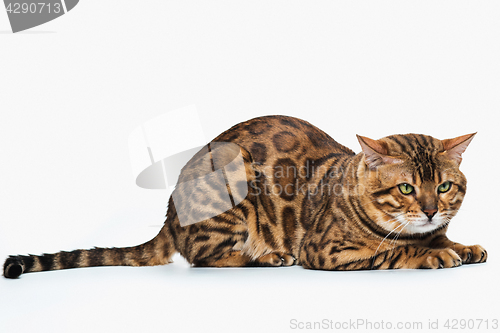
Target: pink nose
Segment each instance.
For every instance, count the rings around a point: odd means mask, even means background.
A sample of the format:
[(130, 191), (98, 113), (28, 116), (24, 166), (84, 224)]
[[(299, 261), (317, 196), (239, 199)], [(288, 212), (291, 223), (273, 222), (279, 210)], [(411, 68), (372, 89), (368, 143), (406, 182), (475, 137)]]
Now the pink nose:
[(430, 209), (424, 209), (424, 212), (429, 219), (433, 219), (431, 218), (436, 214), (438, 210), (434, 208)]

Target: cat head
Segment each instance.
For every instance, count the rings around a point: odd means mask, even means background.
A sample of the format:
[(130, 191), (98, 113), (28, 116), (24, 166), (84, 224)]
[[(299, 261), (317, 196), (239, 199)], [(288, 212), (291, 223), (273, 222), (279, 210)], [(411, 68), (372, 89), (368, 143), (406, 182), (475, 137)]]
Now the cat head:
[(396, 233), (409, 234), (421, 234), (431, 232), (446, 226), (452, 217), (458, 212), (466, 192), (466, 178), (459, 169), (463, 153), (473, 138), (475, 134), (471, 134), (445, 140), (439, 140), (429, 136), (414, 134), (395, 135), (376, 140), (358, 136), (359, 141), (364, 155), (358, 175), (363, 184), (365, 200), (375, 223), (385, 230)]

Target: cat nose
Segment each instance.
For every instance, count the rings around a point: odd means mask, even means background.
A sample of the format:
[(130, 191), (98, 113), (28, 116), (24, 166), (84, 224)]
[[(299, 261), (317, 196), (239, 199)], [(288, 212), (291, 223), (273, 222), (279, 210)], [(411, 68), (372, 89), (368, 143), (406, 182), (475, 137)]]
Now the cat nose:
[(430, 219), (432, 219), (433, 216), (437, 213), (438, 209), (436, 208), (433, 208), (429, 209), (425, 209), (423, 210), (426, 216)]

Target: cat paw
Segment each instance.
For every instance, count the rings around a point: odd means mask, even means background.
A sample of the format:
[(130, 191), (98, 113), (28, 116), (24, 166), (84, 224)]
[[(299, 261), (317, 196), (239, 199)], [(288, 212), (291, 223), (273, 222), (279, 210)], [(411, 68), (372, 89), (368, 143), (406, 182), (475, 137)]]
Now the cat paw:
[(291, 266), (296, 264), (297, 263), (297, 259), (292, 255), (288, 254), (283, 254), (281, 255), (283, 262), (283, 266)]
[(296, 259), (293, 255), (280, 253), (276, 252), (274, 252), (263, 256), (257, 259), (256, 262), (264, 266), (271, 266), (275, 267), (284, 266), (291, 266), (295, 264), (296, 263)]
[(472, 246), (464, 246), (459, 249), (455, 249), (455, 250), (459, 255), (461, 258), (463, 263), (466, 264), (481, 263), (486, 262), (487, 258), (487, 252), (482, 246), (478, 245), (474, 245)]
[(457, 267), (462, 265), (462, 260), (456, 252), (451, 249), (444, 249), (440, 250), (434, 250), (430, 255), (424, 256), (424, 260), (420, 267), (420, 268), (433, 269), (448, 268)]

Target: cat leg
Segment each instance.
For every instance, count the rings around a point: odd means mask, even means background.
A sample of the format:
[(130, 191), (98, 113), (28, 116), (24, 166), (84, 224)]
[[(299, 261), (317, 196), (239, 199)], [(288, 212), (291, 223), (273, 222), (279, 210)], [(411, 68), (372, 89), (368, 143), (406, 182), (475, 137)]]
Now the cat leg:
[(229, 251), (217, 257), (210, 257), (199, 260), (197, 260), (193, 263), (195, 267), (246, 267), (251, 261), (251, 257), (245, 254), (241, 251)]
[(482, 246), (478, 245), (466, 246), (452, 241), (447, 238), (446, 235), (439, 235), (430, 242), (430, 247), (440, 249), (451, 249), (457, 253), (461, 257), (463, 264), (481, 263), (486, 262), (487, 258), (487, 252)]
[(386, 269), (432, 269), (458, 267), (463, 263), (459, 255), (451, 249), (435, 249), (410, 245), (400, 246), (390, 249), (385, 249), (375, 255), (375, 250), (367, 248), (361, 249), (356, 249), (355, 246), (346, 246), (344, 251), (333, 247), (326, 247), (321, 250), (316, 246), (309, 246), (305, 245), (302, 249), (300, 256), (300, 263), (306, 268), (312, 269), (333, 270), (363, 270)]
[(194, 261), (194, 267), (269, 267), (290, 266), (295, 263), (295, 259), (293, 256), (285, 254), (271, 253), (265, 255), (254, 260), (242, 251), (230, 251), (221, 255)]

